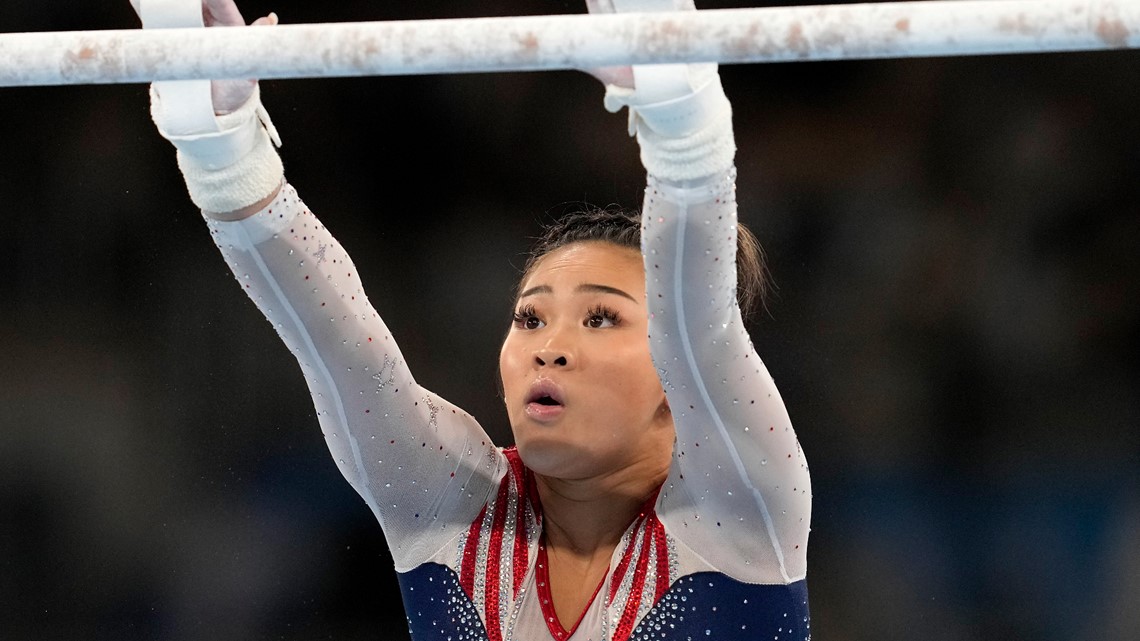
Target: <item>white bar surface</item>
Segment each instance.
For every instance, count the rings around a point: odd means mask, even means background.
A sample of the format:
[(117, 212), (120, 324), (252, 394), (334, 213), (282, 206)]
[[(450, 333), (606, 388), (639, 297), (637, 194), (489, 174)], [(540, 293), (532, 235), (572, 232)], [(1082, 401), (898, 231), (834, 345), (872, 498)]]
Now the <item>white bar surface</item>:
[(758, 8), (639, 14), (573, 15), (292, 25), (195, 29), (148, 29), (0, 34), (0, 86), (131, 83), (165, 80), (242, 78), (301, 78), (580, 69), (611, 65), (717, 61), (721, 64), (1109, 50), (1140, 48), (1140, 0), (935, 0), (920, 2)]

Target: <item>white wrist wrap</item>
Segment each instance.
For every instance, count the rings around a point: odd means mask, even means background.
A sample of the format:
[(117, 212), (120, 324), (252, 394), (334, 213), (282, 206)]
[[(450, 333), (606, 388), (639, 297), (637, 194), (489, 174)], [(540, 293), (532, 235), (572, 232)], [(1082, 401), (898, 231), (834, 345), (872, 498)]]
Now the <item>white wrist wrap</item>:
[(219, 213), (235, 211), (252, 205), (273, 192), (283, 182), (283, 165), (273, 145), (280, 145), (280, 140), (261, 102), (256, 89), (245, 105), (232, 113), (216, 117), (217, 130), (203, 133), (173, 134), (164, 129), (165, 113), (160, 93), (152, 89), (152, 116), (161, 134), (176, 146), (179, 166), (183, 173), (192, 202), (205, 211)]
[[(731, 119), (731, 106), (723, 91), (716, 63), (694, 64), (636, 65), (632, 67), (635, 89), (608, 85), (604, 103), (607, 110), (617, 112), (624, 106), (629, 107), (629, 134), (637, 136), (641, 149), (641, 159), (648, 172), (658, 178), (673, 181), (698, 179), (723, 172), (732, 165), (735, 149)], [(618, 12), (641, 11), (648, 12), (695, 9), (691, 0), (613, 0), (613, 6)]]
[(636, 134), (641, 148), (641, 159), (649, 174), (668, 180), (690, 180), (720, 173), (732, 166), (735, 148), (731, 119), (731, 106), (723, 90), (715, 65), (695, 65), (634, 66), (635, 90), (609, 85), (606, 90), (605, 107), (614, 113), (624, 106), (629, 106), (629, 131), (631, 136)]
[(670, 137), (659, 134), (649, 127), (639, 127), (637, 133), (641, 160), (648, 173), (657, 178), (673, 182), (695, 180), (723, 173), (732, 166), (736, 150), (731, 119), (731, 111), (727, 110), (707, 124), (704, 128), (683, 137)]

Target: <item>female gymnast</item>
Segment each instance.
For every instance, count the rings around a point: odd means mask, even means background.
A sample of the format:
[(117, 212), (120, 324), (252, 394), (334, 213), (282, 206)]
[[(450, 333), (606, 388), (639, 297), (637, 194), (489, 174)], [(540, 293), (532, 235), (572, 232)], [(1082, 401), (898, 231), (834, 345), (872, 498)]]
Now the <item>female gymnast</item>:
[[(152, 89), (152, 114), (161, 133), (174, 143), (192, 200), (203, 210), (210, 232), (239, 283), (296, 355), (311, 391), (326, 442), (339, 468), (378, 518), (395, 561), (413, 639), (564, 641), (808, 639), (810, 631), (805, 579), (811, 496), (808, 470), (780, 396), (743, 327), (737, 282), (748, 297), (760, 280), (755, 244), (738, 243), (732, 114), (714, 65), (664, 65), (592, 71), (607, 84), (605, 106), (613, 112), (626, 105), (649, 177), (641, 218), (599, 211), (569, 216), (548, 228), (519, 282), (513, 324), (500, 350), (502, 388), (516, 447), (497, 448), (473, 418), (417, 384), (393, 338), (366, 297), (350, 257), (284, 180), (275, 136), (253, 81), (214, 82), (208, 123), (187, 118), (183, 95), (158, 82)], [(692, 9), (691, 0), (599, 0), (587, 2), (591, 11)], [(202, 0), (207, 26), (246, 24), (232, 0)], [(276, 25), (273, 14), (253, 24)]]

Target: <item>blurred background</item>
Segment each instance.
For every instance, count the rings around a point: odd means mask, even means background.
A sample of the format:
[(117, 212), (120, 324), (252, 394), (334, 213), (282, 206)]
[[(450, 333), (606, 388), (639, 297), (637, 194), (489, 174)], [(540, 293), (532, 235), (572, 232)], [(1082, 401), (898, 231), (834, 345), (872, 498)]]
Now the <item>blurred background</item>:
[[(758, 350), (777, 379), (812, 467), (814, 498), (809, 580), (815, 637), (821, 640), (1140, 639), (1140, 123), (1140, 52), (730, 66), (721, 72), (735, 109), (741, 214), (765, 245), (778, 290), (751, 329)], [(328, 457), (298, 366), (229, 274), (185, 191), (170, 148), (150, 123), (145, 86), (0, 88), (0, 639), (406, 639), (394, 572), (379, 527)], [(348, 250), (420, 381), (473, 413), (501, 445), (511, 442), (495, 383), (496, 361), (523, 252), (543, 221), (577, 201), (638, 207), (645, 178), (622, 116), (603, 112), (601, 87), (583, 73), (552, 73), (264, 82), (264, 100), (284, 138), (286, 175)], [(248, 20), (275, 10), (284, 22), (350, 21), (580, 12), (577, 1), (380, 3), (247, 0), (240, 4)], [(0, 4), (0, 31), (128, 28), (137, 24), (127, 1), (64, 3), (17, 0)], [(705, 9), (747, 4), (702, 2)]]

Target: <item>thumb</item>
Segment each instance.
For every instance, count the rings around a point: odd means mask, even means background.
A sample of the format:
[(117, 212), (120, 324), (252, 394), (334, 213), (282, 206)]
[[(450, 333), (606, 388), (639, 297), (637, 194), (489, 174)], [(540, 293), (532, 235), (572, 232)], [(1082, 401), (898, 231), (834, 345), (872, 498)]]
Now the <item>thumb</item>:
[(603, 83), (603, 85), (614, 85), (629, 89), (634, 89), (634, 80), (632, 66), (611, 66), (587, 69), (583, 70)]
[(274, 26), (279, 24), (279, 18), (275, 12), (271, 12), (269, 15), (259, 18), (252, 23), (251, 26)]

